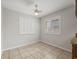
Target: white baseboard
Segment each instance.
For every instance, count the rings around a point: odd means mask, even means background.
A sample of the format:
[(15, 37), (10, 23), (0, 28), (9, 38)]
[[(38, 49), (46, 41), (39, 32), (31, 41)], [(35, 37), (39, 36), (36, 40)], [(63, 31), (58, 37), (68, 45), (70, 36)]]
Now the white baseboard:
[(15, 49), (16, 48), (24, 46), (29, 46), (27, 45), (33, 44), (39, 42), (39, 40), (37, 41), (32, 41), (26, 44), (22, 44), (18, 46), (12, 47), (5, 49), (2, 50), (2, 53), (7, 50)]
[(50, 43), (45, 41), (40, 41), (43, 42), (52, 46), (62, 49), (71, 53), (72, 51), (70, 49), (64, 48), (60, 46)]

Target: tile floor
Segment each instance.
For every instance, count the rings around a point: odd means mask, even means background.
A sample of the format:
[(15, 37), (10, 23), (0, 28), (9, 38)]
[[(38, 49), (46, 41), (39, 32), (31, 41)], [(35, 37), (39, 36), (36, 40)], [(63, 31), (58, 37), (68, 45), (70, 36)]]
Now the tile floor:
[(5, 51), (2, 55), (2, 59), (71, 59), (71, 53), (68, 52), (63, 50), (49, 45), (41, 42), (36, 43), (31, 45), (21, 47), (11, 50)]

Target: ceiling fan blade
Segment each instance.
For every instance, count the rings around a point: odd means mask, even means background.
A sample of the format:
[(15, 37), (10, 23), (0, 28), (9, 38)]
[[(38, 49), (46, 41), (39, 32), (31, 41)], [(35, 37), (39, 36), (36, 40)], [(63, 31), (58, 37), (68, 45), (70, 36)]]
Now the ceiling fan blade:
[(39, 12), (43, 12), (42, 11), (38, 9), (38, 5), (36, 3), (34, 12), (41, 13)]

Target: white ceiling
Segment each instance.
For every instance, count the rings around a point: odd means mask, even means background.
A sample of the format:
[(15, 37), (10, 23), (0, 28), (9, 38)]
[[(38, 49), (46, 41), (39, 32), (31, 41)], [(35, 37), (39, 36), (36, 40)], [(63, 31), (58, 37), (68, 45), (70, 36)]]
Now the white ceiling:
[(67, 7), (74, 4), (75, 0), (2, 0), (2, 6), (7, 8), (10, 9), (24, 13), (35, 16), (33, 10), (34, 12), (34, 5), (37, 4), (38, 4), (39, 9), (43, 11), (36, 17), (41, 17), (46, 15), (50, 13), (52, 13), (59, 10)]

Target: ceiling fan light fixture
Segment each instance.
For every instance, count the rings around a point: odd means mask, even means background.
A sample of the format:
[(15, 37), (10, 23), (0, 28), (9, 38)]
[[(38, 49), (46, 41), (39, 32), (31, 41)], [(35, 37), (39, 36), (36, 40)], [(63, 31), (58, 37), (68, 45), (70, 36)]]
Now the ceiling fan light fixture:
[(34, 13), (36, 15), (40, 15), (38, 14), (42, 11), (38, 9), (38, 5), (36, 3)]
[(36, 16), (37, 15), (39, 14), (38, 9), (37, 8), (34, 12)]
[(35, 12), (35, 15), (39, 15), (39, 13), (37, 12)]

